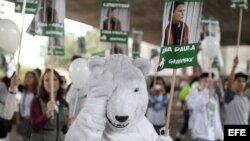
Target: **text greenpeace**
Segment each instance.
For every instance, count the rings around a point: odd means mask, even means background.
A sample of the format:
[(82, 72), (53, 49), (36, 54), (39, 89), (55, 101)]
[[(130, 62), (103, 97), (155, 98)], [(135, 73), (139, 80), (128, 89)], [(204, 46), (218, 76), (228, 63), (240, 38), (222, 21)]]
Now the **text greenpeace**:
[(184, 63), (191, 62), (193, 61), (194, 57), (190, 58), (186, 58), (180, 59), (170, 59), (169, 62), (171, 64), (180, 64)]
[(195, 43), (194, 44), (180, 45), (168, 45), (161, 48), (160, 60), (159, 65), (159, 69), (157, 70), (161, 70), (165, 68), (180, 68), (192, 66), (196, 64), (197, 60), (197, 49), (199, 45), (200, 44)]
[(174, 47), (169, 46), (164, 48), (162, 52), (162, 54), (166, 53), (167, 52), (174, 52), (172, 51), (177, 52), (183, 52), (188, 51), (195, 50), (195, 45), (190, 46), (188, 45), (184, 46), (177, 47), (179, 46), (172, 48)]

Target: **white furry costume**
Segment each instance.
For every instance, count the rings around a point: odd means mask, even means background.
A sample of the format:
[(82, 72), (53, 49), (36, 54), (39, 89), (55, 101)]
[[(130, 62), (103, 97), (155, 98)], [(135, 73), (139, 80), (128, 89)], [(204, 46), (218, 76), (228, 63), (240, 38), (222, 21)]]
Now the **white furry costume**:
[(170, 141), (173, 140), (169, 137), (158, 136), (152, 125), (144, 115), (146, 111), (148, 102), (148, 95), (144, 75), (146, 75), (150, 68), (150, 62), (141, 58), (134, 60), (124, 55), (112, 55), (105, 58), (94, 57), (89, 60), (89, 68), (92, 73), (91, 74), (88, 81), (87, 92), (87, 98), (84, 107), (79, 114), (66, 135), (65, 141)]

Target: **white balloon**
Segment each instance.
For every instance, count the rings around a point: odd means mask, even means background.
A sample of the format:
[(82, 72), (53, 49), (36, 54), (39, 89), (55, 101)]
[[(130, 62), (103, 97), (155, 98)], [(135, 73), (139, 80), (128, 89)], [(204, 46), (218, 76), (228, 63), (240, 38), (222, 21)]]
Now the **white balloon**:
[(74, 60), (70, 65), (69, 69), (69, 73), (72, 81), (73, 87), (80, 89), (81, 88), (85, 85), (90, 74), (89, 68), (88, 68), (87, 64), (87, 60), (81, 58)]
[(203, 53), (209, 58), (212, 59), (216, 57), (220, 50), (220, 46), (219, 42), (216, 38), (212, 36), (207, 36), (209, 37), (204, 38), (204, 40), (203, 40), (201, 45)]
[(203, 72), (208, 71), (209, 71), (210, 59), (206, 56), (204, 55), (203, 51), (199, 51), (199, 53), (197, 55), (197, 59), (198, 63), (200, 66)]
[(10, 53), (15, 53), (19, 45), (20, 41), (20, 32), (17, 26), (13, 21), (6, 19), (0, 19), (0, 48), (1, 48), (7, 52)]

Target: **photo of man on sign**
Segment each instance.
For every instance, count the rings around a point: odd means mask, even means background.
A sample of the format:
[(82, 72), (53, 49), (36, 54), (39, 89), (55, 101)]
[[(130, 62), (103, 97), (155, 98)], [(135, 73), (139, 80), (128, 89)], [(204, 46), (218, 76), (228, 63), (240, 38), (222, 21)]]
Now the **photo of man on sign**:
[(117, 9), (115, 8), (110, 8), (109, 10), (108, 8), (107, 15), (107, 19), (104, 20), (103, 25), (103, 29), (106, 30), (119, 30), (119, 32), (122, 28), (121, 27), (121, 21), (116, 17), (117, 15)]

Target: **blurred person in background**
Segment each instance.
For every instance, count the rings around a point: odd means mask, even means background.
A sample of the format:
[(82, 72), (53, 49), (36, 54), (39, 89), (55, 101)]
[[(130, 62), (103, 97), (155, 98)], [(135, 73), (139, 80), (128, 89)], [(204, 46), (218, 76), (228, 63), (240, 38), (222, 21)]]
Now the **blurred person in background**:
[(23, 90), (21, 93), (20, 109), (20, 113), (21, 121), (17, 127), (17, 132), (22, 136), (23, 140), (24, 141), (29, 141), (30, 135), (31, 135), (31, 131), (30, 114), (31, 102), (36, 95), (38, 90), (39, 81), (37, 75), (34, 71), (29, 71), (25, 73), (25, 74), (23, 86), (24, 86)]
[(167, 107), (168, 102), (169, 98), (169, 94), (165, 82), (162, 77), (156, 77), (155, 79), (154, 77), (150, 84), (149, 89), (149, 98), (148, 109), (146, 115), (149, 120), (153, 125), (155, 129), (158, 134), (160, 133), (160, 129), (165, 126), (166, 121)]
[[(209, 78), (209, 73), (205, 72), (204, 72), (200, 75), (199, 82), (199, 87), (191, 90), (186, 99), (188, 108), (190, 113), (189, 125), (188, 125), (191, 130), (191, 137), (193, 141), (211, 141), (220, 140), (220, 141), (224, 140), (224, 136), (221, 123), (219, 111), (219, 100), (217, 95), (214, 90), (213, 85), (213, 81), (214, 80)], [(213, 78), (213, 74), (210, 74)]]

